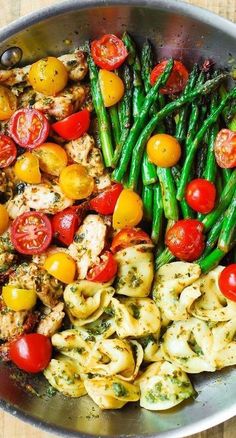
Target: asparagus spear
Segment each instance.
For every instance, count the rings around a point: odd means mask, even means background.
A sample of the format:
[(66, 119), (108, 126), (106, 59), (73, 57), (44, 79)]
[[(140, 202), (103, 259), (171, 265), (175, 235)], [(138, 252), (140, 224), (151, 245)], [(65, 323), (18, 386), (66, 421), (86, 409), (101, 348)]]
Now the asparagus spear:
[(161, 228), (162, 230), (163, 212), (163, 205), (162, 198), (161, 189), (159, 185), (155, 185), (153, 189), (153, 215), (152, 230), (151, 235), (152, 241), (156, 244), (157, 244), (160, 238)]
[(221, 231), (218, 242), (218, 248), (226, 253), (230, 250), (230, 246), (232, 241), (232, 238), (236, 229), (236, 189), (235, 187), (234, 195), (231, 202), (229, 207), (225, 213)]
[(213, 110), (208, 118), (205, 122), (202, 127), (197, 134), (195, 138), (190, 147), (184, 163), (181, 175), (180, 182), (177, 193), (177, 199), (179, 200), (183, 199), (187, 182), (188, 182), (189, 177), (197, 149), (205, 134), (210, 126), (215, 123), (222, 111), (225, 106), (229, 100), (236, 96), (236, 87), (230, 91), (222, 100), (215, 110)]
[(110, 106), (109, 111), (110, 117), (112, 130), (115, 142), (116, 148), (119, 143), (120, 139), (120, 133), (121, 135), (120, 128), (120, 124), (118, 115), (117, 106), (115, 105), (111, 107)]
[(176, 197), (176, 192), (174, 182), (170, 168), (165, 168), (157, 167), (157, 173), (159, 180), (161, 188), (162, 197), (164, 212), (166, 218), (169, 219), (176, 221), (178, 218), (178, 207)]
[(147, 95), (140, 113), (133, 125), (130, 131), (127, 139), (122, 150), (119, 165), (113, 173), (113, 179), (120, 182), (128, 167), (130, 158), (132, 153), (133, 147), (147, 120), (149, 111), (153, 103), (157, 101), (158, 95), (158, 91), (161, 86), (165, 84), (170, 74), (173, 67), (173, 60), (170, 60), (167, 64), (165, 69), (162, 75), (158, 79)]
[(159, 254), (155, 261), (155, 269), (157, 270), (162, 266), (169, 263), (174, 260), (174, 256), (173, 255), (169, 250), (168, 248), (165, 248), (164, 251), (161, 252), (161, 254)]
[(96, 66), (90, 54), (90, 50), (88, 50), (88, 55), (87, 59), (89, 70), (90, 79), (91, 87), (91, 92), (94, 106), (98, 121), (99, 130), (102, 152), (105, 164), (109, 168), (112, 164), (113, 150), (112, 141), (112, 137), (110, 125), (108, 115), (106, 109), (104, 105), (98, 78), (98, 71)]
[(153, 189), (147, 186), (143, 186), (142, 195), (143, 205), (144, 215), (144, 219), (151, 222), (152, 221), (153, 213)]

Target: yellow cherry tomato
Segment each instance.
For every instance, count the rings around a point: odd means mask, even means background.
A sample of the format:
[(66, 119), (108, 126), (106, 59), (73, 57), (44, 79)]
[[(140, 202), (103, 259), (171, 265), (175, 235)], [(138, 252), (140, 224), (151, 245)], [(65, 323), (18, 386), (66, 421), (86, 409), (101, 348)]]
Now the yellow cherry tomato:
[(14, 286), (9, 285), (2, 287), (2, 293), (3, 299), (5, 303), (8, 308), (14, 311), (28, 310), (32, 309), (35, 305), (37, 300), (37, 295), (35, 290), (33, 290), (21, 289)]
[(9, 119), (17, 109), (17, 99), (16, 97), (7, 87), (0, 85), (0, 119), (1, 121)]
[(141, 199), (139, 195), (133, 191), (129, 189), (123, 189), (117, 201), (113, 215), (113, 227), (116, 229), (120, 229), (126, 227), (133, 227), (137, 225), (141, 220), (143, 216), (143, 204)]
[(37, 156), (36, 156), (30, 152), (27, 152), (18, 157), (14, 167), (15, 174), (17, 178), (27, 183), (34, 184), (39, 184), (41, 181), (41, 175), (39, 167), (39, 160)]
[(0, 235), (4, 233), (7, 229), (9, 224), (9, 215), (7, 210), (5, 206), (1, 204), (0, 205)]
[(31, 67), (29, 73), (29, 81), (34, 90), (38, 92), (42, 93), (46, 95), (54, 96), (65, 88), (68, 80), (68, 73), (63, 63), (58, 59), (54, 57), (46, 57), (34, 63)]
[(41, 145), (33, 150), (33, 153), (38, 157), (39, 161), (39, 166), (41, 170), (51, 175), (55, 176), (59, 176), (63, 168), (67, 167), (68, 158), (64, 148), (56, 144), (48, 142)]
[(147, 153), (150, 161), (158, 166), (163, 167), (171, 167), (175, 165), (179, 161), (181, 154), (181, 149), (180, 145), (177, 140), (173, 137), (167, 134), (156, 134), (150, 138), (147, 144)]
[(62, 252), (58, 252), (48, 256), (44, 263), (44, 268), (48, 273), (62, 282), (68, 284), (72, 282), (73, 282), (75, 276), (76, 270), (76, 264), (73, 258), (67, 254)]
[(118, 102), (120, 101), (124, 94), (124, 86), (123, 82), (115, 73), (105, 70), (101, 69), (99, 72), (99, 81), (102, 95), (105, 107), (109, 107), (114, 105)]
[(64, 168), (60, 174), (59, 183), (60, 186), (65, 195), (71, 199), (76, 200), (84, 199), (91, 195), (93, 191), (94, 187), (94, 181), (92, 177), (88, 174), (87, 169), (83, 166), (79, 164), (73, 164)]

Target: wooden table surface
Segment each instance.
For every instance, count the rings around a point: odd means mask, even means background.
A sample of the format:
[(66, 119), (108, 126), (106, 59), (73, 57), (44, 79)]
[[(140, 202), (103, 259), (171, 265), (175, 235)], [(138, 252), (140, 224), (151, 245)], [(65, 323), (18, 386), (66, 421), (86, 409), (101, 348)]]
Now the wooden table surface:
[[(2, 12), (0, 15), (0, 25), (1, 27), (23, 15), (52, 4), (59, 3), (57, 0), (0, 0), (0, 7)], [(0, 411), (0, 438), (50, 438), (52, 435), (39, 430), (17, 419), (2, 411)], [(236, 21), (236, 0), (185, 0), (189, 3), (204, 7), (215, 12), (220, 15), (224, 16), (232, 21)], [(236, 438), (236, 417), (228, 421), (207, 431), (195, 435), (190, 438)]]

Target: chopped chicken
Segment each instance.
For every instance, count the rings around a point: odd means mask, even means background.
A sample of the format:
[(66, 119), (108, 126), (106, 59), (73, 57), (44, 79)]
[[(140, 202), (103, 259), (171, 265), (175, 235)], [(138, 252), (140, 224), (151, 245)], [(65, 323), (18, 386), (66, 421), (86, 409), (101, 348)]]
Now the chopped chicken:
[(9, 253), (13, 253), (14, 251), (14, 247), (11, 241), (10, 234), (10, 228), (4, 232), (0, 237), (0, 254), (7, 252)]
[(0, 274), (5, 273), (13, 264), (16, 258), (16, 256), (15, 255), (11, 253), (6, 252), (4, 253), (0, 253)]
[(10, 218), (14, 219), (26, 211), (32, 209), (43, 212), (49, 214), (54, 214), (72, 205), (73, 201), (65, 196), (58, 185), (49, 181), (42, 182), (44, 183), (36, 184), (26, 185), (23, 193), (18, 194), (14, 198), (7, 202), (6, 206), (9, 214)]
[(45, 261), (48, 256), (59, 252), (64, 252), (64, 253), (68, 252), (66, 248), (58, 247), (56, 245), (52, 245), (48, 247), (45, 252), (38, 254), (32, 256), (32, 262), (36, 264), (40, 267), (42, 267), (43, 266)]
[(62, 91), (56, 96), (46, 96), (40, 93), (36, 92), (32, 89), (25, 90), (19, 97), (19, 107), (31, 107), (41, 111), (46, 114), (55, 118), (58, 120), (64, 119), (66, 117), (79, 110), (85, 102), (89, 92), (88, 86), (75, 84), (70, 86), (66, 88)]
[(22, 311), (12, 311), (7, 308), (3, 302), (2, 300), (0, 303), (0, 339), (3, 340), (7, 340), (12, 338), (20, 334), (24, 331), (24, 324), (30, 312), (26, 310)]
[[(77, 49), (74, 52), (74, 53), (62, 55), (58, 59), (62, 61), (66, 68), (68, 72), (69, 78), (70, 80), (77, 81), (82, 80), (86, 76), (88, 69), (86, 60), (85, 55), (81, 50)], [(25, 82), (29, 85), (28, 79), (28, 75), (31, 65), (28, 65), (24, 67), (19, 67), (13, 68), (9, 70), (0, 70), (0, 82), (6, 85), (10, 86), (17, 85), (21, 84)]]
[(68, 247), (68, 251), (72, 258), (76, 261), (77, 265), (78, 275), (78, 279), (83, 279), (85, 278), (89, 268), (97, 261), (97, 258), (105, 246), (105, 242), (107, 230), (104, 220), (101, 216), (97, 215), (89, 214), (85, 219), (76, 234), (75, 233), (74, 242)]
[(64, 307), (64, 303), (61, 302), (56, 305), (50, 312), (43, 316), (38, 325), (36, 330), (38, 334), (39, 333), (49, 337), (53, 336), (60, 328), (65, 314), (63, 311)]
[(16, 270), (10, 275), (9, 280), (9, 284), (13, 285), (20, 288), (31, 289), (35, 290), (39, 298), (43, 303), (45, 305), (51, 308), (55, 307), (63, 293), (63, 285), (60, 281), (48, 274), (45, 270), (41, 269), (34, 263), (27, 263), (25, 262), (18, 266)]
[(95, 187), (96, 191), (101, 191), (107, 188), (111, 185), (111, 181), (110, 177), (108, 173), (104, 172), (104, 174), (95, 178)]

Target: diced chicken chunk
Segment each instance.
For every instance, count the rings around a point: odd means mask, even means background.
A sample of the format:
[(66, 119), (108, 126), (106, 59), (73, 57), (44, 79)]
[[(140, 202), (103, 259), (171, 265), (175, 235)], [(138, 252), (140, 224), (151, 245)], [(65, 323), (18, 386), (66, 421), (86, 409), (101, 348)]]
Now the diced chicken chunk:
[(107, 230), (104, 220), (101, 216), (92, 214), (87, 216), (77, 232), (74, 238), (74, 242), (68, 247), (68, 251), (71, 256), (77, 262), (78, 277), (80, 280), (85, 278), (89, 268), (96, 262), (97, 258), (103, 249), (105, 245), (106, 234)]
[[(85, 55), (81, 50), (77, 49), (73, 52), (75, 53), (67, 54), (63, 55), (58, 58), (65, 66), (68, 72), (69, 79), (75, 81), (82, 80), (87, 73), (88, 68), (86, 60)], [(24, 67), (17, 67), (10, 70), (0, 70), (0, 82), (6, 85), (11, 86), (20, 84), (24, 82), (28, 83), (28, 75), (31, 65), (28, 65)]]
[(36, 331), (39, 333), (49, 337), (53, 336), (60, 328), (65, 314), (63, 311), (64, 307), (64, 303), (58, 303), (51, 311), (42, 318), (37, 327)]
[(40, 267), (33, 263), (23, 263), (17, 267), (17, 269), (9, 276), (9, 284), (13, 285), (20, 288), (31, 289), (35, 290), (39, 298), (43, 303), (45, 305), (51, 308), (55, 307), (58, 304), (59, 300), (63, 293), (63, 284), (58, 280), (50, 275), (44, 270), (39, 268)]
[(89, 173), (93, 177), (97, 177), (103, 175), (104, 170), (104, 166), (100, 150), (95, 146), (94, 138), (87, 134), (85, 134), (78, 139), (70, 141), (69, 143), (65, 144), (65, 148), (70, 158), (75, 162), (81, 164), (86, 167)]
[(18, 335), (24, 331), (24, 324), (29, 314), (29, 311), (11, 311), (4, 305), (3, 301), (0, 301), (0, 339), (5, 341), (6, 340), (10, 339)]
[(54, 183), (48, 181), (43, 183), (35, 185), (26, 185), (23, 193), (17, 195), (6, 204), (6, 205), (10, 218), (14, 219), (21, 214), (32, 209), (43, 212), (49, 214), (54, 214), (72, 205), (73, 201), (65, 196), (58, 185)]

